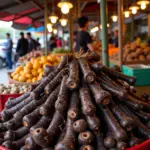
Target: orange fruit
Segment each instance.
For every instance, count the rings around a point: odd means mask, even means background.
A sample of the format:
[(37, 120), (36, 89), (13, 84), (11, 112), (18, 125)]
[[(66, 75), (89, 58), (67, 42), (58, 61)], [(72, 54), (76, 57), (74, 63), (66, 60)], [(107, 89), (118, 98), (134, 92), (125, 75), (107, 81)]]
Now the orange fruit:
[(26, 81), (26, 77), (24, 76), (20, 76), (18, 80), (21, 82), (25, 82)]
[(12, 74), (11, 72), (11, 77), (13, 77), (18, 73), (14, 72)]
[(29, 80), (30, 79), (32, 78), (32, 74), (28, 73), (27, 72), (26, 76)]
[(22, 75), (24, 74), (24, 71), (21, 71), (17, 74)]
[(15, 72), (18, 73), (23, 70), (23, 66), (21, 66), (17, 68)]
[(34, 64), (35, 58), (33, 58), (29, 61), (33, 64)]
[(35, 60), (37, 61), (34, 61), (33, 68), (35, 69), (39, 69), (41, 65), (39, 61)]
[(37, 78), (35, 77), (33, 78), (32, 79), (32, 83), (35, 83), (37, 80)]
[(42, 56), (41, 59), (41, 60), (43, 64), (47, 63), (47, 57), (46, 56)]
[(32, 69), (33, 66), (31, 62), (28, 62), (25, 67), (29, 69)]
[(39, 73), (43, 72), (43, 68), (39, 68), (38, 70), (38, 74)]
[(48, 57), (47, 55), (47, 59), (50, 63), (51, 61), (52, 63), (53, 59), (50, 54)]
[(32, 70), (32, 74), (35, 78), (36, 77), (38, 76), (38, 72), (34, 69)]
[(25, 67), (24, 68), (24, 72), (26, 73), (30, 73), (31, 72), (31, 68)]
[(19, 75), (17, 74), (12, 78), (17, 81), (18, 81)]

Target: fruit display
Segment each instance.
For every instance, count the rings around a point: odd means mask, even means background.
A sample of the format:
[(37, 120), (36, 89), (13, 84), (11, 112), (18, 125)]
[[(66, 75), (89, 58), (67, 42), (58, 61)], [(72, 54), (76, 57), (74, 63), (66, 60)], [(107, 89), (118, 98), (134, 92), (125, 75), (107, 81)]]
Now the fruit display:
[(25, 93), (29, 91), (31, 87), (28, 85), (22, 85), (24, 86), (12, 84), (8, 85), (0, 84), (0, 94), (21, 94)]
[(11, 74), (11, 78), (16, 81), (30, 83), (34, 83), (41, 80), (43, 75), (44, 75), (44, 70), (47, 65), (50, 66), (54, 66), (58, 65), (61, 59), (61, 58), (54, 55), (47, 55), (49, 56), (44, 56), (36, 58), (32, 58), (31, 61), (27, 62), (26, 65), (22, 66), (20, 66)]
[(37, 51), (33, 51), (24, 56), (20, 57), (18, 61), (20, 63), (25, 63), (29, 61), (33, 58), (36, 58), (44, 55), (44, 53), (40, 50), (35, 50)]
[[(124, 46), (123, 53), (123, 60), (127, 62), (134, 61), (141, 61), (150, 60), (150, 47), (149, 47), (144, 44), (137, 44), (137, 42), (131, 42), (133, 43), (129, 43)], [(119, 59), (119, 57), (118, 53), (116, 53), (110, 58), (117, 60)]]
[(0, 123), (0, 143), (6, 148), (13, 150), (25, 150), (29, 149), (36, 150), (102, 150), (123, 150), (129, 147), (132, 147), (150, 138), (150, 104), (148, 104), (146, 98), (138, 96), (133, 87), (136, 81), (136, 77), (131, 77), (123, 74), (98, 63), (100, 56), (92, 53), (88, 53), (87, 55), (65, 55), (59, 65), (33, 89), (19, 98), (8, 100), (2, 113), (2, 123)]

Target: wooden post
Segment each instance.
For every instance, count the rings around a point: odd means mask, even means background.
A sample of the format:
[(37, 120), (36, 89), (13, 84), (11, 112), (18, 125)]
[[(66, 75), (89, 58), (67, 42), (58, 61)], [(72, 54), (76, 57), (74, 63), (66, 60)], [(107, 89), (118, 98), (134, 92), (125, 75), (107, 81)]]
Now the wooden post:
[(148, 37), (150, 37), (150, 14), (148, 14)]
[(77, 0), (77, 8), (76, 6), (77, 10), (76, 8), (77, 12), (77, 17), (78, 19), (81, 15), (81, 8), (80, 3), (81, 5), (80, 0)]
[(119, 39), (118, 38), (119, 42), (118, 45), (119, 43), (119, 57), (120, 67), (122, 67), (123, 61), (123, 21), (124, 23), (123, 16), (123, 0), (118, 0), (118, 25), (119, 29), (118, 33), (119, 37), (118, 35)]
[(45, 26), (45, 52), (47, 56), (48, 54), (48, 37), (47, 39), (48, 32), (47, 28), (48, 18), (48, 1), (46, 0), (44, 0), (44, 12)]

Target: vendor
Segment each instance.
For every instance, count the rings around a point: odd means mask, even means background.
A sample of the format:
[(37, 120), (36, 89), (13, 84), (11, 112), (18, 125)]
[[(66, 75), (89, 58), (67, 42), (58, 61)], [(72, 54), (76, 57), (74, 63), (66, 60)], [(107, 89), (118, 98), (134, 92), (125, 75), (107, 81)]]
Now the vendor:
[(80, 17), (78, 20), (78, 24), (80, 29), (79, 30), (78, 34), (76, 35), (76, 39), (73, 46), (73, 49), (77, 51), (83, 50), (85, 53), (89, 50), (92, 51), (94, 51), (94, 49), (92, 45), (92, 39), (89, 33), (88, 34), (89, 21), (87, 17)]
[(118, 30), (115, 30), (113, 40), (113, 45), (116, 47), (118, 47)]

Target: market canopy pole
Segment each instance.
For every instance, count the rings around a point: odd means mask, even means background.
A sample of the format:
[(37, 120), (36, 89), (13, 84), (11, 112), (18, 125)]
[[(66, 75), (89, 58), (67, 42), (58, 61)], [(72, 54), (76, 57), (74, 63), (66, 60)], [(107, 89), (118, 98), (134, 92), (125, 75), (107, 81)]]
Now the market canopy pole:
[(119, 57), (120, 67), (122, 67), (123, 61), (123, 21), (124, 23), (123, 18), (123, 0), (118, 0), (118, 28), (119, 26), (118, 30), (119, 28), (118, 34), (119, 32)]
[(46, 0), (44, 0), (44, 12), (45, 26), (45, 51), (47, 56), (48, 54), (48, 37), (47, 39), (48, 32), (47, 28), (48, 18), (48, 1)]
[(101, 0), (100, 5), (101, 17), (102, 31), (102, 38), (103, 36), (102, 41), (102, 51), (103, 63), (107, 66), (109, 66), (109, 62), (108, 47), (108, 43), (107, 28), (107, 14), (106, 16), (107, 12), (107, 1), (105, 0)]

